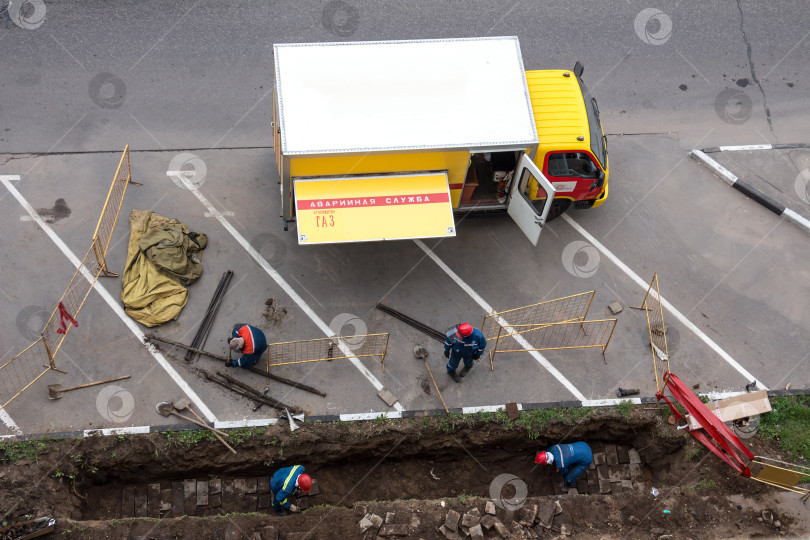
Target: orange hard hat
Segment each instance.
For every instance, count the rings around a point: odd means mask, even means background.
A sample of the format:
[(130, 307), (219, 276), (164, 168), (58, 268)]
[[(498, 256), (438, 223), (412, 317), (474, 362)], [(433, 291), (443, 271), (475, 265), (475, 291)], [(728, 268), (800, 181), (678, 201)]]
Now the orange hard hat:
[(458, 329), (457, 330), (458, 334), (462, 337), (466, 337), (472, 334), (473, 330), (473, 326), (467, 323), (463, 323), (458, 325)]
[(310, 476), (306, 473), (302, 473), (298, 478), (296, 484), (300, 488), (302, 492), (306, 493), (311, 490), (312, 484), (312, 480)]

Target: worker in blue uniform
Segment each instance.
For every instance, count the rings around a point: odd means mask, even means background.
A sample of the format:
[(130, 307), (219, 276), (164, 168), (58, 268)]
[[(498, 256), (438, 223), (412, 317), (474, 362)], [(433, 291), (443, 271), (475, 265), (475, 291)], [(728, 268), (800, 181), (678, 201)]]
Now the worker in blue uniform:
[(280, 515), (286, 515), (288, 510), (294, 512), (298, 512), (298, 508), (293, 504), (291, 499), (293, 495), (299, 492), (305, 493), (309, 492), (312, 486), (312, 480), (310, 476), (304, 472), (304, 467), (300, 465), (295, 465), (290, 467), (281, 468), (271, 477), (270, 484), (272, 499), (271, 505), (274, 511)]
[(542, 465), (553, 465), (564, 478), (566, 487), (571, 488), (579, 476), (589, 467), (593, 460), (592, 452), (588, 444), (584, 442), (576, 442), (572, 443), (554, 445), (546, 451), (538, 453), (535, 458), (535, 463)]
[(242, 354), (240, 358), (228, 362), (227, 365), (231, 367), (238, 367), (249, 368), (253, 366), (260, 360), (262, 355), (267, 349), (267, 343), (265, 334), (259, 329), (251, 325), (245, 324), (237, 324), (233, 329), (228, 342), (231, 349)]
[[(481, 332), (468, 323), (461, 323), (447, 331), (444, 346), (444, 354), (448, 361), (446, 367), (448, 375), (457, 383), (461, 382), (461, 377), (465, 376), (473, 366), (473, 361), (478, 359), (483, 354), (487, 341)], [(459, 363), (462, 359), (465, 365), (460, 374), (456, 373)]]

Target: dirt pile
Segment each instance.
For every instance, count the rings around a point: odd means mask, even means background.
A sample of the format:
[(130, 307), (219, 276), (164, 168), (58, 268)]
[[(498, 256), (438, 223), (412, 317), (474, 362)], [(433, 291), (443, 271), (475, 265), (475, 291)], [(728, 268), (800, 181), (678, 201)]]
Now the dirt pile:
[[(239, 453), (233, 455), (203, 432), (175, 432), (37, 442), (26, 458), (0, 466), (0, 506), (7, 521), (46, 514), (58, 518), (57, 532), (68, 538), (258, 538), (343, 538), (408, 537), (434, 538), (477, 537), (490, 538), (543, 538), (568, 533), (580, 538), (625, 537), (723, 538), (755, 535), (804, 534), (803, 525), (771, 504), (776, 519), (762, 520), (761, 511), (741, 505), (730, 497), (741, 494), (766, 506), (777, 492), (759, 483), (732, 475), (733, 471), (710, 454), (701, 453), (657, 414), (635, 411), (628, 417), (606, 411), (582, 410), (563, 411), (527, 411), (513, 422), (502, 413), (371, 421), (359, 423), (307, 424), (291, 434), (285, 427), (231, 430), (231, 442)], [(301, 463), (318, 482), (318, 494), (298, 500), (306, 512), (281, 518), (269, 510), (269, 477), (277, 468)], [(565, 493), (560, 477), (551, 468), (534, 466), (533, 454), (554, 443), (573, 440), (587, 440), (595, 452), (595, 466), (580, 478), (576, 488)], [(453, 531), (453, 513), (459, 515)]]

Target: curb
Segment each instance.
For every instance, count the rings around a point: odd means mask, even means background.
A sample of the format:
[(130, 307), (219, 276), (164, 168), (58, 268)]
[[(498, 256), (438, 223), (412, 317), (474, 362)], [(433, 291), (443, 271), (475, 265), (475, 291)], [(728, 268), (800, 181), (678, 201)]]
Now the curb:
[(777, 215), (783, 217), (810, 235), (810, 221), (793, 210), (786, 207), (741, 180), (730, 171), (706, 154), (707, 151), (724, 151), (723, 149), (741, 150), (746, 149), (769, 149), (779, 147), (804, 148), (810, 145), (753, 145), (746, 147), (719, 147), (702, 150), (691, 150), (690, 155), (704, 164), (729, 185)]
[(785, 144), (772, 144), (750, 145), (726, 146), (711, 147), (702, 149), (702, 152), (707, 153), (711, 153), (727, 151), (742, 151), (759, 150), (782, 149), (803, 149), (810, 148), (810, 144), (804, 143), (787, 143)]
[[(200, 430), (205, 429), (193, 423), (179, 423), (168, 425), (142, 426), (98, 429), (18, 435), (1, 435), (0, 441), (14, 441), (21, 442), (46, 439), (86, 438), (96, 436), (114, 436)], [(421, 417), (441, 416), (447, 414), (475, 414), (481, 412), (498, 412), (506, 409), (506, 404), (484, 406), (453, 408), (447, 413), (442, 409), (433, 409), (400, 411), (389, 411), (313, 416), (308, 417), (301, 423), (322, 423), (364, 421), (380, 419), (399, 419)], [(614, 406), (626, 401), (636, 405), (656, 405), (658, 401), (655, 396), (616, 398), (582, 401), (558, 401), (516, 404), (519, 411), (555, 408), (578, 408)], [(285, 422), (278, 418), (266, 418), (249, 420), (221, 421), (206, 424), (217, 429), (231, 429), (249, 427), (264, 427)], [(792, 395), (810, 395), (810, 388), (785, 390), (768, 390), (768, 397), (782, 397)], [(732, 391), (730, 392), (711, 392), (698, 395), (712, 399), (719, 399), (745, 394), (745, 391)]]

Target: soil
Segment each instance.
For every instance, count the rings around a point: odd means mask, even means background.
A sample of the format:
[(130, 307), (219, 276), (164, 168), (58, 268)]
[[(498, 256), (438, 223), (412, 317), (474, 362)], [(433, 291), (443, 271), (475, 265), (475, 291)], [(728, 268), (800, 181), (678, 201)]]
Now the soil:
[[(307, 423), (291, 434), (285, 426), (232, 431), (230, 439), (239, 454), (233, 455), (215, 440), (182, 441), (180, 433), (48, 440), (35, 459), (0, 463), (0, 507), (6, 523), (47, 515), (57, 518), (55, 538), (253, 538), (256, 532), (263, 538), (301, 539), (375, 538), (376, 526), (362, 533), (359, 523), (367, 513), (385, 518), (388, 513), (408, 538), (445, 538), (438, 529), (451, 509), (463, 514), (476, 507), (483, 516), (494, 478), (509, 473), (525, 483), (528, 493), (523, 508), (514, 512), (498, 507), (496, 516), (510, 531), (508, 538), (553, 538), (563, 526), (575, 538), (739, 538), (785, 536), (806, 537), (809, 522), (795, 507), (799, 496), (744, 478), (707, 451), (700, 452), (689, 436), (672, 428), (658, 413), (635, 408), (628, 418), (602, 409), (577, 422), (555, 420), (526, 428), (519, 422), (471, 416), (446, 416), (333, 424)], [(307, 511), (282, 517), (266, 511), (213, 515), (152, 518), (127, 518), (122, 511), (122, 493), (131, 486), (169, 486), (190, 479), (230, 482), (238, 478), (267, 477), (279, 467), (302, 463), (318, 483), (320, 494), (298, 500)], [(561, 479), (551, 468), (534, 465), (535, 452), (559, 441), (586, 440), (597, 454), (611, 444), (640, 451), (641, 471), (632, 487), (619, 494), (577, 494), (560, 491)], [(528, 507), (547, 505), (549, 500), (558, 500), (562, 509), (551, 529), (518, 525)], [(779, 449), (754, 438), (744, 440), (755, 454), (779, 458)], [(485, 538), (498, 538), (495, 528), (485, 531)], [(223, 488), (221, 497), (236, 496)], [(649, 491), (655, 486), (660, 493), (656, 498)]]
[(273, 298), (270, 298), (265, 301), (265, 307), (263, 312), (263, 316), (266, 322), (271, 325), (277, 325), (286, 317), (287, 313), (286, 308), (280, 307), (277, 300)]

